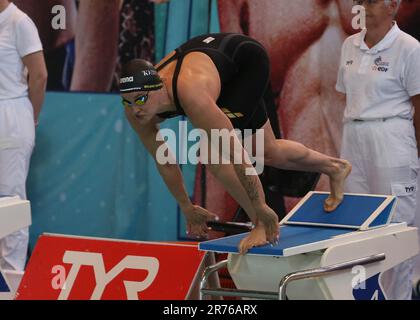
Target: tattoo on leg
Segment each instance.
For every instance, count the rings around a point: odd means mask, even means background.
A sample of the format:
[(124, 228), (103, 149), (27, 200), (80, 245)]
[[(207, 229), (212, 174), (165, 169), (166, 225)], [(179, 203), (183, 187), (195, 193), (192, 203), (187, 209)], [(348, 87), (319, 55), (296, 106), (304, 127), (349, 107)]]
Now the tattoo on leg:
[(238, 177), (241, 183), (245, 189), (251, 201), (259, 200), (258, 188), (257, 181), (254, 180), (259, 178), (255, 176), (246, 175), (245, 168), (246, 170), (245, 165), (241, 164), (235, 164), (234, 167)]

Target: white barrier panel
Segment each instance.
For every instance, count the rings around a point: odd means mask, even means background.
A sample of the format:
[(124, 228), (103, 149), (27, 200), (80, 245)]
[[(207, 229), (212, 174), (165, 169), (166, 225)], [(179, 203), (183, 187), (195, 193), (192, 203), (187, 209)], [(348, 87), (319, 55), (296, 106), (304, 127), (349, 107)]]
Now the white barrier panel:
[(7, 197), (3, 198), (0, 198), (0, 239), (14, 232), (31, 225), (31, 213), (30, 202), (26, 200), (22, 200), (18, 197)]
[[(0, 239), (21, 229), (31, 225), (31, 213), (30, 202), (26, 200), (22, 200), (18, 197), (5, 197), (0, 199)], [(13, 299), (20, 282), (23, 276), (23, 272), (4, 270), (0, 269), (0, 300), (8, 300)]]

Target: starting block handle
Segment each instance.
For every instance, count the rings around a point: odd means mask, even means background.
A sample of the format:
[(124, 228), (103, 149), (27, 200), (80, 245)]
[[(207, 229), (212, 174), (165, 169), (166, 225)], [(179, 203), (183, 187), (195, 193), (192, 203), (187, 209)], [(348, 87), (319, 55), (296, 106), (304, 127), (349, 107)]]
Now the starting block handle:
[(384, 253), (380, 253), (380, 254), (369, 256), (321, 268), (311, 269), (291, 273), (283, 277), (280, 282), (278, 293), (261, 291), (243, 290), (221, 288), (213, 289), (207, 288), (208, 280), (211, 274), (227, 267), (228, 260), (224, 260), (206, 268), (203, 273), (202, 279), (200, 285), (199, 299), (204, 300), (205, 295), (214, 296), (219, 296), (242, 297), (258, 299), (285, 300), (287, 299), (286, 293), (287, 285), (294, 281), (325, 276), (338, 271), (346, 270), (358, 265), (365, 265), (385, 260), (386, 257)]
[(311, 269), (290, 273), (282, 278), (279, 285), (279, 291), (278, 298), (281, 300), (287, 300), (286, 292), (287, 286), (291, 282), (304, 279), (320, 277), (328, 275), (335, 272), (344, 270), (352, 268), (358, 265), (365, 265), (385, 260), (386, 257), (384, 253), (379, 253), (381, 254), (374, 255), (353, 260), (321, 268)]
[(248, 223), (228, 222), (208, 221), (207, 226), (211, 228), (214, 231), (223, 232), (231, 234), (237, 234), (241, 233), (250, 232), (252, 229), (252, 223)]

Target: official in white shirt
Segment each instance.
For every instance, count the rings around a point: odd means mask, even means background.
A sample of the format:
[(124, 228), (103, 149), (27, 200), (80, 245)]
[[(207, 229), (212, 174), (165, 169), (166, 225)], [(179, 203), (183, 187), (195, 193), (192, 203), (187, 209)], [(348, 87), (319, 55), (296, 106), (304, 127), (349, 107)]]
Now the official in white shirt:
[[(344, 125), (341, 152), (341, 157), (350, 161), (354, 169), (346, 181), (345, 192), (377, 194), (391, 194), (398, 197), (393, 222), (406, 222), (410, 226), (414, 221), (416, 206), (417, 175), (419, 170), (417, 143), (420, 137), (420, 126), (415, 130), (413, 123), (420, 125), (420, 64), (420, 45), (417, 40), (399, 29), (394, 19), (402, 0), (359, 0), (353, 2), (366, 8), (366, 28), (359, 33), (347, 38), (343, 43), (336, 90), (346, 95), (346, 106), (344, 114)], [(412, 289), (412, 261), (408, 260), (382, 276), (385, 292), (389, 299), (411, 299)]]
[[(35, 130), (45, 93), (47, 74), (42, 48), (37, 28), (28, 16), (7, 0), (0, 0), (0, 197), (17, 195), (26, 200), (26, 190), (25, 185), (31, 156), (35, 140)], [(0, 265), (3, 269), (18, 270), (24, 269), (26, 259), (28, 242), (28, 228), (17, 232), (0, 240)]]

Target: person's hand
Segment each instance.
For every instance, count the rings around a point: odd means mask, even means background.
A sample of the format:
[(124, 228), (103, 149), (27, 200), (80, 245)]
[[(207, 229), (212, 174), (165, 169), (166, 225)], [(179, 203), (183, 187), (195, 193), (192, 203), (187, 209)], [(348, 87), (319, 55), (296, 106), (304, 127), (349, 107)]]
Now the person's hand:
[(279, 239), (279, 223), (277, 214), (267, 205), (265, 205), (256, 211), (258, 221), (258, 225), (262, 224), (264, 228), (267, 241), (272, 244), (276, 244)]
[(201, 207), (196, 205), (191, 205), (186, 208), (181, 208), (185, 216), (186, 220), (187, 230), (187, 234), (190, 236), (194, 236), (198, 238), (202, 238), (207, 236), (207, 234), (210, 229), (207, 225), (207, 221), (216, 221), (219, 219), (216, 215)]

